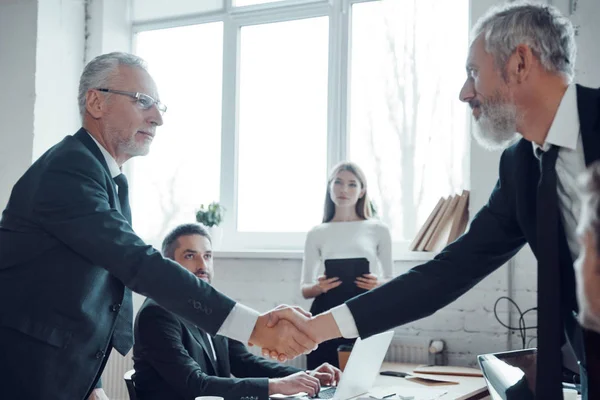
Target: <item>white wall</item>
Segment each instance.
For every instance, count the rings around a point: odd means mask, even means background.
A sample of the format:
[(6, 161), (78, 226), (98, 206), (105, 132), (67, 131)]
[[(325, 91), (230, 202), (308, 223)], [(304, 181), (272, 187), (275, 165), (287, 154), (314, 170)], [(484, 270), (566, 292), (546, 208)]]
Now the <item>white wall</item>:
[(3, 90), (0, 100), (0, 118), (2, 125), (0, 132), (0, 208), (4, 209), (12, 187), (34, 159), (64, 136), (73, 133), (80, 125), (76, 105), (77, 82), (82, 69), (85, 39), (84, 24), (84, 1), (38, 0), (3, 0), (0, 5), (0, 86)]
[(36, 61), (34, 129), (33, 160), (37, 159), (40, 155), (67, 135), (75, 133), (81, 126), (77, 103), (78, 80), (83, 68), (84, 58), (85, 34), (84, 1), (44, 0), (38, 2), (37, 38)]
[(85, 57), (86, 63), (101, 54), (116, 51), (131, 52), (131, 0), (88, 0), (86, 20), (87, 28), (87, 36), (85, 46)]
[(33, 139), (33, 119), (35, 96), (36, 50), (37, 28), (37, 0), (8, 0), (0, 2), (0, 72), (0, 85), (2, 92), (0, 99), (0, 120), (2, 124), (0, 131), (0, 208), (4, 209), (12, 187), (23, 172), (31, 163)]

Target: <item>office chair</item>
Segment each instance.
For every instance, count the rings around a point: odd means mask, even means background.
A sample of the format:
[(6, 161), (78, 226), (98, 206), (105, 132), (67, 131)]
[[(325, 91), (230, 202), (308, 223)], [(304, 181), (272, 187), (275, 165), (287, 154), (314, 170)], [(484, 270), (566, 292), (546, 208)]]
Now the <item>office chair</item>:
[(128, 392), (130, 400), (137, 400), (134, 383), (132, 379), (132, 375), (135, 373), (135, 369), (131, 369), (124, 374), (124, 378)]

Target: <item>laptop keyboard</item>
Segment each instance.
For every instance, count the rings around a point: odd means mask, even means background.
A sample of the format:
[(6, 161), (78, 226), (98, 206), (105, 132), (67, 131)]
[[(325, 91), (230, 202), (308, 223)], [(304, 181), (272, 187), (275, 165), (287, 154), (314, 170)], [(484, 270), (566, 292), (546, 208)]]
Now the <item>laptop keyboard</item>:
[(318, 394), (315, 398), (318, 399), (332, 399), (336, 391), (337, 387), (333, 386), (326, 388), (320, 390)]

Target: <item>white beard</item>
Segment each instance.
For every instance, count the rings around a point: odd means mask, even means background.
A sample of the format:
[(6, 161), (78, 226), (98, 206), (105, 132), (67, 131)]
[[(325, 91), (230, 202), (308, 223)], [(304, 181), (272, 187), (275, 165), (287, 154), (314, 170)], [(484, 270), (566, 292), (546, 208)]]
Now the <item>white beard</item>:
[(498, 92), (494, 96), (481, 103), (481, 113), (479, 119), (475, 121), (475, 128), (473, 133), (475, 138), (481, 146), (489, 150), (500, 150), (505, 149), (522, 136), (517, 131), (517, 125), (518, 115), (517, 108), (513, 103), (503, 100)]

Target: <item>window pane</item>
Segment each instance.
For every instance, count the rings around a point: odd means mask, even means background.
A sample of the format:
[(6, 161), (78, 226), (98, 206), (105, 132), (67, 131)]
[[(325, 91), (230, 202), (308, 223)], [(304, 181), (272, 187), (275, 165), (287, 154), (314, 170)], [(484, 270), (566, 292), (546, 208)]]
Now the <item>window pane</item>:
[(219, 200), (220, 178), (221, 105), (223, 28), (221, 22), (138, 33), (136, 40), (137, 53), (148, 62), (149, 71), (155, 80), (163, 103), (168, 106), (163, 125), (157, 129), (157, 133), (148, 156), (135, 158), (131, 162), (130, 180), (134, 226), (137, 233), (146, 240), (158, 245), (168, 230), (180, 223), (195, 221), (195, 211), (200, 205)]
[(306, 231), (320, 221), (326, 181), (328, 48), (328, 17), (320, 17), (294, 21), (243, 27), (241, 33), (241, 41), (238, 188), (238, 230), (257, 232), (289, 232)]
[(418, 0), (384, 1), (355, 4), (352, 8), (352, 36), (350, 120), (350, 157), (364, 168), (370, 185), (370, 193), (384, 219), (392, 229), (394, 240), (407, 242), (412, 239), (441, 196), (445, 196), (466, 188), (468, 180), (467, 148), (468, 142), (466, 107), (458, 101), (458, 94), (464, 79), (464, 66), (468, 43), (468, 0)]
[(274, 2), (283, 1), (281, 0), (233, 0), (234, 7), (235, 6), (244, 6), (262, 4), (270, 3)]
[(167, 1), (163, 0), (132, 0), (132, 18), (133, 22), (146, 21), (150, 20), (171, 18), (193, 14), (208, 13), (224, 9), (224, 0), (171, 0)]

